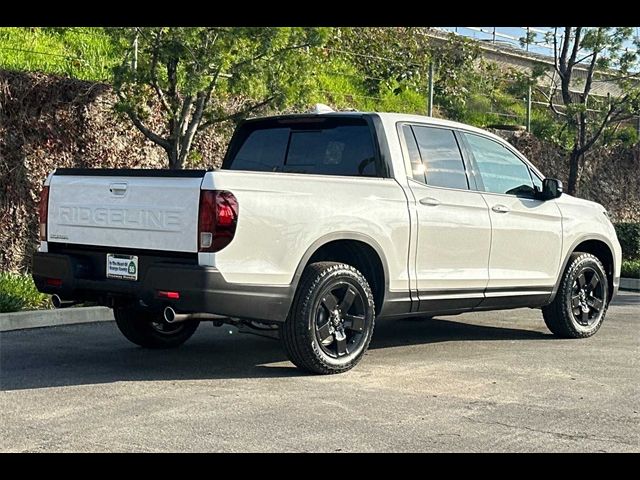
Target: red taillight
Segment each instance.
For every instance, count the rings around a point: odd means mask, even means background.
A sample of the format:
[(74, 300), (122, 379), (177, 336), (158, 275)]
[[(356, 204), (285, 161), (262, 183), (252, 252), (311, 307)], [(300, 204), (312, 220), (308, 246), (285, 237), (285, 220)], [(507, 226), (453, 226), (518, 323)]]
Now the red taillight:
[(180, 298), (180, 293), (175, 291), (158, 291), (158, 296), (162, 298), (172, 299), (177, 300)]
[(43, 241), (47, 241), (47, 224), (48, 208), (49, 190), (49, 186), (44, 186), (42, 190), (40, 195), (39, 210), (39, 240)]
[(47, 286), (60, 287), (62, 286), (62, 279), (52, 278), (47, 278), (45, 282)]
[(219, 251), (229, 244), (234, 237), (237, 223), (239, 207), (237, 199), (231, 192), (225, 191), (220, 191), (202, 190), (200, 196), (198, 238), (198, 250), (201, 252), (215, 252)]

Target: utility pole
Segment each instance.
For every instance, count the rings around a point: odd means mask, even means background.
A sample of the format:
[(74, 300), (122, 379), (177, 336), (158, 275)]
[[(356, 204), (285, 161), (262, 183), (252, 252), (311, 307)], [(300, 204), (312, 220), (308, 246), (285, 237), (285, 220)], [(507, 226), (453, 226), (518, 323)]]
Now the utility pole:
[(432, 116), (433, 112), (433, 93), (434, 87), (433, 89), (434, 79), (434, 65), (432, 59), (429, 66), (428, 85), (428, 106), (427, 113), (428, 111), (428, 116)]
[(136, 33), (133, 43), (133, 52), (132, 65), (132, 69), (135, 73), (137, 71), (138, 55), (138, 33)]
[(527, 97), (526, 118), (526, 131), (529, 132), (531, 131), (531, 120), (532, 98), (532, 89), (531, 85), (528, 86)]

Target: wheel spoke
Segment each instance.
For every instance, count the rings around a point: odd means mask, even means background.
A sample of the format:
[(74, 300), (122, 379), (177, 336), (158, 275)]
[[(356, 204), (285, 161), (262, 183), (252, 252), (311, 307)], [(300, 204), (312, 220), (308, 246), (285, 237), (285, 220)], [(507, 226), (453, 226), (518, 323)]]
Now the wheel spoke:
[(594, 273), (588, 286), (588, 289), (591, 291), (595, 290), (595, 289), (600, 282), (599, 276), (598, 275)]
[(334, 334), (335, 337), (336, 351), (338, 357), (345, 355), (347, 352), (347, 339), (344, 333), (340, 331), (336, 331)]
[(571, 306), (572, 304), (572, 308), (577, 308), (580, 304), (580, 296), (578, 295), (573, 295), (571, 299), (572, 301)]
[(581, 289), (586, 285), (586, 279), (584, 273), (581, 273), (578, 277), (577, 279), (580, 290)]
[(354, 331), (361, 332), (364, 330), (365, 322), (365, 317), (358, 315), (350, 315), (346, 314), (348, 315), (344, 315), (345, 324), (345, 328)]
[(326, 307), (329, 312), (333, 312), (336, 308), (338, 303), (336, 297), (330, 292), (328, 292), (323, 298), (321, 303)]
[(327, 340), (331, 335), (330, 328), (329, 329), (330, 324), (330, 320), (328, 320), (323, 324), (325, 325), (320, 326), (317, 328), (318, 336), (321, 342), (323, 342)]
[(349, 286), (344, 296), (342, 301), (339, 306), (340, 311), (344, 314), (351, 308), (355, 299), (358, 294), (353, 287)]
[(602, 308), (603, 304), (603, 301), (595, 297), (591, 297), (587, 299), (587, 305), (599, 312)]
[(581, 319), (582, 321), (585, 325), (589, 323), (589, 316), (588, 311), (586, 311), (582, 310)]

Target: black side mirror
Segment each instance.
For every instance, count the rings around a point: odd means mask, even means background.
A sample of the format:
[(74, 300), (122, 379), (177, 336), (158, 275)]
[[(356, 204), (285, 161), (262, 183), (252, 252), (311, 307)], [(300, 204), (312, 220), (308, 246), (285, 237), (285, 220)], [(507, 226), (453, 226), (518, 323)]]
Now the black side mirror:
[(545, 178), (542, 183), (542, 190), (538, 196), (541, 200), (547, 200), (554, 199), (560, 197), (563, 192), (563, 184), (560, 180), (552, 178)]

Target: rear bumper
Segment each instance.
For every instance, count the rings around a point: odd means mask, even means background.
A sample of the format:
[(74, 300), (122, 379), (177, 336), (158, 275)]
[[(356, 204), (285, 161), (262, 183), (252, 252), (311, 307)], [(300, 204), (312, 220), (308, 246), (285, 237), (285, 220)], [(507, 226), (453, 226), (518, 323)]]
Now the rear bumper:
[[(133, 281), (99, 278), (88, 278), (82, 273), (88, 270), (84, 265), (85, 259), (81, 256), (39, 252), (34, 255), (32, 265), (33, 278), (38, 290), (44, 293), (55, 294), (66, 300), (96, 301), (101, 304), (112, 305), (114, 301), (134, 301), (142, 306), (160, 309), (170, 305), (177, 311), (186, 313), (203, 312), (235, 317), (278, 322), (285, 322), (293, 296), (292, 289), (288, 286), (282, 287), (232, 284), (225, 281), (220, 272), (214, 268), (187, 264), (155, 262), (140, 271), (138, 281)], [(170, 300), (158, 297), (158, 291), (176, 291), (180, 293), (180, 299)], [(47, 283), (47, 279), (58, 279), (62, 281), (61, 286), (54, 286)]]

